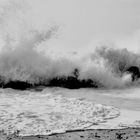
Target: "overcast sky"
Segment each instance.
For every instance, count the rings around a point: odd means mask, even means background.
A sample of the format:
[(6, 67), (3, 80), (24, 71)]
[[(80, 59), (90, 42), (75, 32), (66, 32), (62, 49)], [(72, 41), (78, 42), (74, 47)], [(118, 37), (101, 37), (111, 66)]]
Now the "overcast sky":
[(119, 39), (130, 38), (136, 34), (139, 34), (140, 24), (140, 0), (27, 0), (30, 6), (29, 10), (30, 14), (29, 19), (33, 21), (35, 24), (42, 25), (46, 23), (46, 22), (61, 25), (61, 30), (59, 39), (54, 41), (54, 46), (62, 47), (63, 48), (76, 50), (81, 49), (93, 44), (98, 41), (100, 42), (105, 41), (110, 41)]

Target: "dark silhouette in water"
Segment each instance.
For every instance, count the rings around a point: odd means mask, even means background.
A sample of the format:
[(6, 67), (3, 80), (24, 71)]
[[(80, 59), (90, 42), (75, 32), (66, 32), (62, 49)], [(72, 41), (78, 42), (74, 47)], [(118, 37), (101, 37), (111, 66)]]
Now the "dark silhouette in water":
[(63, 87), (71, 89), (87, 88), (94, 87), (94, 88), (98, 88), (98, 84), (97, 83), (92, 81), (91, 79), (85, 80), (81, 80), (81, 81), (74, 77), (68, 76), (70, 77), (62, 77), (64, 78), (60, 77), (61, 78), (57, 77), (59, 78), (55, 78), (51, 80), (50, 80), (49, 84), (46, 86), (53, 87)]
[(15, 89), (24, 90), (31, 88), (35, 88), (39, 86), (52, 87), (62, 87), (71, 89), (88, 88), (97, 88), (99, 87), (99, 83), (90, 79), (86, 80), (81, 80), (77, 77), (79, 77), (79, 71), (76, 67), (76, 70), (75, 68), (72, 74), (72, 76), (64, 77), (66, 76), (58, 77), (51, 79), (47, 82), (43, 82), (38, 84), (33, 84), (35, 85), (28, 83), (30, 82), (16, 81), (10, 81), (7, 83), (1, 83), (0, 86), (4, 88), (11, 88)]
[(50, 81), (48, 85), (49, 86), (53, 87), (54, 86), (59, 87), (63, 87), (71, 89), (87, 88), (94, 87), (94, 88), (98, 88), (98, 85), (100, 85), (96, 82), (90, 79), (86, 80), (80, 80), (78, 79), (79, 75), (79, 70), (76, 68), (73, 73), (72, 75), (74, 76), (62, 77), (57, 77), (51, 80)]
[(140, 71), (138, 67), (136, 66), (133, 66), (129, 67), (127, 70), (126, 68), (126, 72), (130, 73), (131, 75), (132, 73), (132, 81), (134, 81), (138, 79), (139, 77), (140, 79)]
[[(68, 77), (64, 76), (56, 77), (52, 79), (48, 80), (50, 81), (45, 81), (41, 83), (35, 84), (34, 85), (30, 83), (25, 81), (26, 82), (22, 81), (10, 81), (7, 83), (1, 82), (0, 86), (3, 88), (11, 88), (15, 89), (24, 90), (33, 88), (34, 89), (38, 87), (38, 86), (51, 87), (62, 87), (71, 89), (88, 88), (95, 88), (102, 87), (102, 86), (98, 81), (90, 79), (84, 80), (80, 80), (79, 77), (79, 71), (76, 67), (71, 75), (72, 76), (66, 76)], [(136, 81), (139, 77), (140, 79), (140, 71), (138, 67), (136, 66), (132, 66), (128, 68), (123, 72), (127, 72), (131, 74), (132, 76), (132, 81)]]
[(27, 82), (19, 81), (11, 81), (5, 84), (0, 85), (4, 88), (11, 88), (15, 89), (24, 90), (28, 88), (31, 88), (32, 86), (33, 85)]

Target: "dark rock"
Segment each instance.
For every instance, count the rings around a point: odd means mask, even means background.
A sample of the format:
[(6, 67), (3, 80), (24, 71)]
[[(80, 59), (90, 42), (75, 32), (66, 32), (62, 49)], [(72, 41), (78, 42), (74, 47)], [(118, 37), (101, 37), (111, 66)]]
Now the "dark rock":
[(24, 90), (28, 88), (31, 88), (32, 86), (33, 85), (27, 82), (19, 81), (11, 81), (7, 83), (2, 85), (3, 88), (11, 88), (15, 89)]
[(87, 79), (89, 80), (80, 80), (75, 77), (69, 76), (71, 77), (61, 77), (55, 78), (51, 80), (50, 81), (48, 85), (46, 86), (55, 87), (63, 87), (71, 89), (88, 88), (92, 87), (97, 88), (98, 86), (98, 84), (97, 83), (92, 81), (93, 80)]
[(50, 81), (45, 81), (45, 80), (39, 83), (32, 85), (34, 84), (31, 84), (27, 81), (23, 82), (25, 81), (10, 81), (7, 83), (1, 82), (0, 85), (2, 88), (10, 88), (22, 90), (30, 89), (30, 88), (39, 90), (40, 92), (40, 89), (35, 87), (43, 86), (46, 87), (62, 87), (71, 89), (88, 88), (99, 88), (97, 87), (101, 86), (98, 82), (90, 79), (84, 80), (80, 80), (79, 77), (79, 71), (76, 67), (71, 75), (72, 76), (62, 76), (56, 77), (52, 79), (48, 80)]
[(139, 77), (140, 79), (140, 71), (138, 67), (136, 66), (132, 66), (128, 68), (124, 71), (129, 73), (132, 74), (132, 81), (134, 81), (138, 79)]

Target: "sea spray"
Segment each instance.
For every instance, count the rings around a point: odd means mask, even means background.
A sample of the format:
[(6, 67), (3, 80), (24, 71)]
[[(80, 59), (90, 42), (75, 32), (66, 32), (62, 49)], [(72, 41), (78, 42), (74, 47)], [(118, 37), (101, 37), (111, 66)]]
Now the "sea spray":
[[(24, 12), (22, 13), (15, 1), (15, 3), (9, 3), (8, 5), (4, 5), (0, 18), (1, 19), (0, 26), (2, 30), (0, 34), (1, 45), (0, 60), (0, 82), (2, 87), (16, 87), (15, 85), (20, 82), (22, 87), (22, 83), (30, 85), (26, 87), (37, 85), (54, 86), (59, 86), (71, 88), (92, 87), (117, 88), (121, 88), (127, 86), (128, 82), (130, 86), (130, 78), (124, 78), (123, 76), (125, 72), (129, 67), (134, 65), (139, 67), (140, 61), (140, 55), (130, 52), (126, 49), (115, 49), (107, 47), (100, 47), (93, 52), (86, 53), (85, 56), (78, 53), (67, 53), (63, 54), (56, 51), (52, 53), (46, 46), (45, 52), (40, 50), (39, 47), (51, 39), (55, 39), (54, 35), (55, 36), (59, 30), (59, 26), (55, 25), (50, 26), (45, 28), (46, 29), (41, 30), (33, 26), (32, 25), (29, 20), (26, 20), (25, 16), (22, 17), (22, 14), (24, 15)], [(16, 8), (18, 10), (13, 10)], [(14, 18), (11, 20), (12, 16)], [(15, 86), (10, 86), (14, 84)]]

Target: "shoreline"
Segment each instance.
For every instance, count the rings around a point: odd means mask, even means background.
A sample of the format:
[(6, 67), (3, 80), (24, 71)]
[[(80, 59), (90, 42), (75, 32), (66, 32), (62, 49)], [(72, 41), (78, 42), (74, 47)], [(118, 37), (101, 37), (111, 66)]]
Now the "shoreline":
[[(18, 132), (13, 134), (7, 135), (3, 132), (0, 132), (0, 140), (140, 140), (140, 117), (139, 119), (140, 113), (139, 107), (140, 103), (140, 97), (130, 91), (130, 93), (135, 96), (132, 98), (128, 95), (126, 95), (126, 94), (128, 90), (125, 90), (121, 92), (123, 93), (117, 92), (115, 92), (112, 97), (112, 92), (107, 92), (107, 95), (105, 91), (105, 93), (88, 90), (77, 90), (57, 89), (58, 90), (51, 89), (47, 89), (42, 92), (50, 92), (55, 95), (61, 95), (68, 98), (74, 98), (84, 100), (95, 103), (100, 104), (104, 103), (106, 105), (112, 106), (119, 109), (120, 113), (121, 114), (117, 117), (112, 119), (110, 119), (105, 122), (101, 123), (98, 125), (94, 125), (87, 128), (86, 129), (70, 130), (58, 132), (51, 134), (42, 134), (38, 135), (37, 133), (32, 134), (34, 135), (20, 136)], [(137, 92), (140, 91), (140, 89), (135, 91)], [(122, 95), (123, 96), (118, 96), (118, 95)]]
[(0, 140), (140, 140), (140, 127), (132, 127), (134, 128), (129, 127), (128, 128), (114, 129), (98, 129), (80, 130), (76, 130), (68, 131), (64, 133), (54, 134), (49, 135), (45, 135), (27, 136), (18, 136), (14, 134), (10, 135), (3, 134), (1, 131), (0, 136)]

